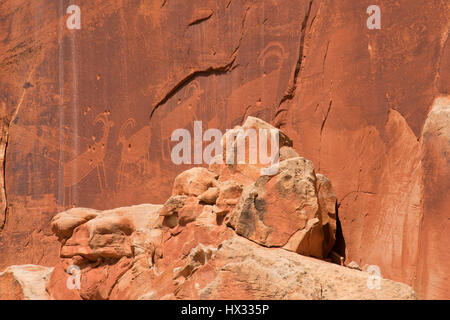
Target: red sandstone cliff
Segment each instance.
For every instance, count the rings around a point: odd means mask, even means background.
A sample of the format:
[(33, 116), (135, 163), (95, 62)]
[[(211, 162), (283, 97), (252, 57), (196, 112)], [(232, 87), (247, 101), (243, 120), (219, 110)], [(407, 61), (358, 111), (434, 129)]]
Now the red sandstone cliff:
[[(242, 127), (238, 126), (222, 137), (224, 153), (215, 157), (208, 168), (194, 167), (179, 174), (174, 180), (171, 197), (162, 205), (145, 204), (102, 211), (85, 208), (73, 208), (55, 215), (51, 222), (52, 230), (60, 242), (60, 262), (51, 268), (33, 265), (11, 266), (0, 274), (0, 299), (83, 299), (87, 300), (146, 299), (376, 299), (416, 299), (415, 291), (405, 284), (385, 279), (370, 266), (362, 270), (354, 261), (347, 267), (330, 263), (334, 261), (342, 264), (339, 254), (334, 251), (337, 236), (336, 195), (330, 181), (324, 176), (316, 173), (312, 162), (298, 155), (292, 147), (292, 141), (284, 134), (260, 119), (248, 117)], [(280, 161), (266, 166), (261, 161), (253, 163), (226, 163), (219, 161), (235, 158), (225, 150), (228, 141), (239, 154), (240, 136), (253, 134), (257, 128), (256, 138), (264, 143), (273, 140), (267, 136), (267, 131), (275, 130), (278, 134)], [(261, 150), (261, 144), (252, 146), (250, 140), (246, 150), (250, 154), (254, 148)]]
[[(170, 159), (170, 134), (177, 128), (192, 129), (193, 120), (201, 120), (205, 128), (230, 129), (252, 115), (278, 126), (291, 138), (298, 153), (314, 163), (317, 173), (323, 173), (333, 182), (342, 232), (341, 247), (347, 261), (380, 266), (383, 277), (412, 285), (421, 298), (449, 298), (448, 277), (450, 273), (449, 198), (449, 86), (448, 3), (437, 0), (378, 1), (382, 14), (381, 30), (368, 30), (366, 9), (372, 1), (335, 0), (285, 1), (274, 0), (182, 1), (24, 1), (10, 0), (0, 3), (0, 110), (2, 117), (0, 143), (1, 176), (0, 183), (0, 271), (13, 264), (39, 264), (52, 267), (59, 259), (59, 243), (49, 227), (54, 214), (73, 206), (106, 209), (142, 203), (164, 203), (171, 193), (173, 179), (189, 166), (175, 166)], [(80, 30), (66, 30), (66, 9), (72, 2), (81, 6), (82, 25)]]

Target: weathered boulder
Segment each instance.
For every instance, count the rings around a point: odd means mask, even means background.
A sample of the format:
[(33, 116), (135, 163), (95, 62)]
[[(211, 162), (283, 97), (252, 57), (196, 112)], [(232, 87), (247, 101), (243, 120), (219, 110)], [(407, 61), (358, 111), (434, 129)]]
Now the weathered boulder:
[(265, 248), (245, 239), (237, 237), (223, 242), (214, 254), (213, 260), (209, 264), (218, 270), (214, 277), (204, 285), (198, 286), (192, 285), (204, 277), (210, 272), (207, 265), (200, 270), (190, 279), (191, 293), (194, 297), (202, 299), (233, 299), (237, 296), (241, 299), (278, 299), (299, 300), (311, 299), (315, 300), (346, 299), (415, 299), (415, 293), (409, 286), (384, 279), (374, 279), (379, 282), (379, 290), (367, 283), (372, 281), (368, 273), (354, 270), (334, 264), (328, 263), (282, 250)]
[(323, 251), (327, 253), (331, 250), (334, 244), (336, 239), (337, 217), (337, 198), (334, 190), (328, 178), (321, 174), (316, 174), (316, 187), (319, 207), (320, 215), (320, 221), (324, 237), (324, 243)]
[[(67, 30), (62, 13), (67, 7), (57, 0), (36, 1), (0, 1), (0, 92), (0, 240), (0, 269), (13, 265), (31, 263), (50, 266), (57, 263), (59, 243), (49, 223), (54, 215), (73, 206), (107, 209), (142, 203), (164, 203), (171, 194), (173, 178), (190, 167), (175, 165), (171, 160), (171, 133), (179, 128), (192, 129), (193, 121), (202, 121), (203, 127), (224, 130), (241, 124), (247, 116), (256, 116), (279, 128), (292, 139), (299, 154), (313, 161), (317, 169), (332, 180), (339, 203), (339, 214), (346, 246), (346, 260), (380, 265), (386, 277), (414, 285), (421, 297), (449, 298), (447, 256), (443, 253), (449, 246), (450, 236), (442, 231), (442, 221), (447, 221), (449, 206), (441, 192), (448, 174), (441, 162), (446, 151), (439, 139), (439, 127), (425, 140), (422, 132), (435, 99), (450, 94), (449, 75), (448, 7), (446, 1), (399, 0), (394, 3), (380, 0), (381, 29), (370, 30), (366, 27), (368, 2), (351, 0), (329, 1), (268, 0), (254, 1), (239, 0), (227, 1), (198, 0), (184, 1), (84, 1), (81, 30)], [(235, 182), (245, 185), (254, 181), (236, 173)]]
[(199, 196), (204, 192), (208, 190), (208, 188), (216, 186), (217, 182), (217, 174), (205, 168), (200, 167), (196, 167), (185, 171), (181, 173), (176, 177), (174, 182), (173, 187), (172, 195), (178, 195)]
[[(162, 209), (162, 205), (148, 205), (147, 204), (96, 212), (95, 217), (76, 227), (67, 239), (61, 239), (61, 262), (57, 265), (48, 285), (48, 290), (54, 299), (96, 299), (101, 300), (108, 299), (110, 292), (120, 277), (137, 261), (151, 267), (156, 259), (162, 255), (162, 223), (159, 213)], [(75, 266), (79, 268), (80, 282), (80, 288), (69, 288), (67, 282), (72, 273), (68, 271)], [(79, 216), (78, 210), (71, 209), (55, 216), (55, 222), (64, 219), (70, 220), (72, 214)]]
[[(227, 223), (236, 230), (236, 233), (263, 245), (271, 247), (283, 247), (288, 250), (303, 254), (322, 258), (326, 257), (334, 244), (336, 227), (336, 218), (333, 214), (336, 201), (328, 181), (325, 177), (321, 176), (318, 183), (312, 162), (300, 157), (280, 161), (278, 174), (271, 176), (260, 176), (255, 183), (245, 188), (238, 204), (231, 213)], [(322, 186), (320, 197), (317, 186), (327, 185), (328, 189)], [(330, 205), (333, 209), (329, 210)]]
[(164, 217), (162, 224), (167, 227), (172, 228), (178, 225), (185, 225), (195, 220), (197, 216), (201, 213), (203, 209), (203, 205), (200, 203), (200, 199), (198, 197), (178, 196), (171, 196), (166, 202), (161, 209), (159, 213), (160, 216)]
[(299, 157), (299, 155), (295, 150), (294, 148), (286, 146), (284, 146), (280, 148), (279, 153), (279, 161), (287, 160), (287, 159)]
[(113, 263), (110, 261), (103, 261), (91, 262), (78, 256), (69, 259), (65, 259), (55, 266), (55, 268), (46, 287), (52, 299), (61, 300), (104, 300), (108, 299), (112, 289), (120, 278), (132, 266), (133, 261), (127, 257), (123, 257)]
[(219, 189), (216, 187), (212, 187), (207, 190), (197, 197), (202, 202), (206, 204), (210, 204), (211, 205), (215, 204), (217, 199), (219, 195)]
[(143, 269), (137, 265), (132, 268), (119, 280), (110, 297), (114, 299), (237, 299), (279, 299), (300, 300), (311, 299), (315, 300), (338, 299), (415, 299), (415, 293), (409, 286), (379, 277), (375, 277), (371, 274), (303, 256), (277, 248), (265, 248), (241, 237), (235, 236), (227, 240), (221, 241), (217, 246), (198, 244), (189, 250), (158, 273), (150, 269)]
[(52, 268), (36, 265), (15, 265), (9, 267), (0, 273), (0, 300), (46, 300), (51, 299), (46, 291), (46, 286), (50, 278), (50, 276), (54, 268)]
[(228, 180), (232, 179), (238, 182), (245, 184), (250, 180), (254, 180), (273, 164), (278, 162), (280, 155), (280, 150), (284, 148), (288, 148), (292, 147), (293, 143), (291, 139), (277, 128), (266, 122), (256, 117), (248, 116), (242, 126), (237, 126), (232, 129), (227, 131), (223, 136), (221, 141), (222, 151), (221, 157), (213, 159), (209, 169), (214, 171), (220, 175), (219, 180)]
[[(111, 259), (119, 259), (122, 257), (131, 257), (133, 254), (133, 237), (137, 230), (140, 237), (151, 227), (156, 226), (160, 223), (158, 213), (162, 206), (150, 205), (140, 205), (126, 208), (121, 208), (100, 212), (99, 210), (92, 213), (85, 209), (71, 209), (56, 215), (52, 222), (54, 231), (62, 238), (61, 257), (68, 258), (76, 256), (81, 256), (92, 261), (96, 261), (100, 258)], [(84, 218), (87, 211), (89, 219)]]
[(218, 209), (216, 214), (224, 215), (231, 211), (237, 204), (242, 193), (243, 189), (243, 186), (232, 180), (228, 180), (230, 181), (225, 181), (220, 184), (219, 193), (216, 203)]
[(85, 223), (90, 220), (94, 218), (98, 215), (99, 211), (93, 209), (83, 208), (73, 208), (58, 214), (53, 217), (51, 223), (52, 231), (61, 239), (65, 238), (69, 238), (72, 234), (73, 230), (80, 225)]

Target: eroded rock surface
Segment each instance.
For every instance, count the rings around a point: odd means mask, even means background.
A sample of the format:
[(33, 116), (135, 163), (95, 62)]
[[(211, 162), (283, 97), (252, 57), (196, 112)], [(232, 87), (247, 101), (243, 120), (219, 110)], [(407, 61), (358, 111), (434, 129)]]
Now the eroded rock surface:
[[(237, 234), (269, 247), (282, 247), (301, 254), (323, 258), (327, 257), (334, 244), (336, 220), (333, 215), (334, 207), (329, 215), (323, 201), (320, 205), (317, 185), (321, 184), (317, 178), (311, 161), (298, 157), (282, 161), (278, 165), (278, 174), (271, 176), (261, 176), (252, 184), (245, 188), (239, 202), (229, 217), (228, 224), (235, 229)], [(331, 188), (329, 197), (335, 197), (331, 202), (331, 207), (336, 206), (336, 199)], [(325, 188), (319, 189), (324, 199)], [(325, 177), (321, 176), (322, 181), (328, 181)]]
[[(0, 270), (12, 265), (31, 263), (51, 266), (59, 261), (57, 237), (51, 231), (51, 220), (55, 214), (76, 206), (103, 210), (143, 203), (164, 203), (171, 194), (173, 178), (191, 166), (176, 166), (170, 159), (172, 131), (182, 128), (192, 131), (193, 120), (201, 120), (204, 128), (232, 129), (248, 116), (256, 116), (282, 129), (292, 140), (299, 154), (315, 163), (316, 171), (326, 175), (335, 187), (345, 247), (345, 262), (379, 265), (385, 277), (413, 285), (421, 298), (449, 298), (449, 258), (450, 234), (446, 232), (450, 208), (445, 196), (448, 186), (448, 146), (440, 128), (429, 125), (443, 114), (431, 112), (436, 99), (448, 107), (449, 83), (448, 5), (444, 0), (379, 1), (382, 22), (380, 31), (366, 29), (368, 2), (351, 0), (330, 1), (262, 0), (121, 1), (117, 0), (79, 1), (82, 17), (81, 30), (67, 30), (65, 2), (51, 0), (33, 1), (6, 0), (0, 3)], [(243, 186), (254, 181), (236, 173), (234, 181)], [(222, 214), (231, 210), (219, 195), (217, 206)], [(209, 194), (206, 202), (213, 202), (214, 195)]]
[[(256, 164), (240, 164), (239, 168), (231, 164), (211, 165), (210, 169), (197, 167), (182, 172), (174, 180), (171, 197), (162, 205), (138, 205), (102, 211), (83, 208), (74, 208), (57, 214), (50, 223), (61, 244), (60, 259), (45, 287), (52, 299), (237, 299), (415, 299), (414, 291), (407, 285), (380, 278), (374, 280), (371, 274), (330, 263), (330, 253), (336, 238), (336, 196), (330, 181), (323, 175), (315, 173), (313, 162), (301, 157), (293, 149), (283, 153), (285, 159), (275, 165), (277, 169), (270, 175), (264, 174), (264, 166)], [(250, 118), (255, 128), (274, 128), (260, 119)], [(279, 142), (290, 140), (280, 131)], [(369, 281), (378, 281), (377, 288), (370, 287)], [(221, 168), (217, 173), (213, 168)], [(258, 176), (251, 181), (257, 171)]]
[(0, 273), (0, 300), (48, 300), (50, 298), (46, 290), (47, 285), (54, 268), (52, 268), (36, 265), (15, 265), (7, 268), (7, 269)]

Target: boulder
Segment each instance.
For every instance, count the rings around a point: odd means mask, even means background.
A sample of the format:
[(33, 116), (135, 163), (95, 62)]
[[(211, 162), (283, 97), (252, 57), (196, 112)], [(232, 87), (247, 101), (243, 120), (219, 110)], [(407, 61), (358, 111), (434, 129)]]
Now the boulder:
[(285, 160), (279, 163), (279, 172), (273, 176), (261, 176), (252, 184), (245, 188), (239, 201), (227, 221), (228, 225), (235, 229), (237, 234), (263, 245), (271, 247), (283, 247), (288, 250), (307, 255), (323, 258), (327, 256), (335, 241), (336, 221), (333, 204), (337, 204), (331, 188), (325, 177), (320, 177), (318, 186), (327, 185), (317, 190), (317, 179), (312, 162), (300, 157)]
[[(236, 177), (242, 176), (254, 180), (262, 173), (264, 169), (279, 161), (280, 149), (284, 147), (290, 148), (293, 144), (291, 139), (277, 128), (266, 122), (256, 117), (248, 116), (242, 126), (237, 126), (225, 133), (222, 138), (222, 159), (215, 158), (213, 162), (212, 169), (221, 176), (228, 176), (239, 182), (246, 179)], [(214, 162), (219, 162), (223, 165), (218, 165)], [(224, 180), (224, 177), (220, 177), (219, 180)]]
[(162, 224), (167, 227), (172, 228), (176, 227), (178, 225), (185, 225), (190, 222), (195, 221), (196, 217), (201, 213), (203, 209), (203, 205), (200, 203), (200, 199), (197, 197), (190, 197), (182, 195), (177, 195), (169, 198), (163, 206), (159, 212), (160, 216), (164, 217)]
[(208, 189), (200, 195), (199, 194), (198, 199), (202, 202), (206, 204), (211, 204), (209, 205), (215, 204), (217, 199), (219, 195), (219, 190), (217, 187), (213, 187)]
[(336, 213), (337, 207), (337, 198), (334, 190), (329, 179), (325, 176), (321, 174), (316, 174), (316, 187), (319, 207), (320, 215), (320, 220), (322, 231), (323, 231), (324, 241), (323, 251), (326, 253), (330, 252), (334, 244), (336, 239), (337, 217)]
[(49, 300), (50, 298), (46, 291), (46, 287), (54, 268), (47, 267), (36, 265), (14, 265), (9, 267), (0, 273), (0, 300)]
[(90, 220), (94, 218), (98, 215), (99, 211), (97, 210), (86, 208), (73, 208), (58, 214), (53, 217), (51, 222), (51, 226), (52, 230), (60, 239), (67, 238), (71, 237), (74, 229), (80, 225), (85, 223)]
[(218, 197), (216, 204), (218, 209), (216, 214), (224, 215), (231, 211), (235, 207), (238, 202), (243, 190), (243, 186), (232, 180), (228, 180), (230, 181), (225, 181), (220, 185)]
[(172, 195), (178, 195), (199, 196), (209, 188), (215, 186), (217, 182), (217, 174), (205, 168), (200, 167), (196, 167), (185, 171), (179, 174), (175, 179), (173, 186)]
[[(214, 254), (214, 262), (209, 262), (219, 271), (205, 283), (190, 292), (195, 298), (204, 299), (252, 299), (319, 300), (338, 300), (350, 299), (354, 300), (389, 299), (410, 300), (415, 299), (415, 293), (408, 285), (381, 278), (374, 279), (376, 287), (371, 286), (372, 279), (370, 274), (292, 253), (284, 250), (265, 248), (243, 238), (238, 237), (224, 241)], [(207, 276), (210, 272), (206, 264), (203, 269), (197, 270), (196, 274), (186, 284), (201, 283), (201, 279)]]
[[(52, 233), (49, 222), (56, 213), (74, 205), (99, 209), (123, 207), (138, 203), (164, 203), (171, 194), (173, 179), (188, 167), (175, 165), (171, 160), (171, 135), (176, 129), (185, 128), (192, 134), (193, 121), (203, 120), (203, 129), (217, 128), (221, 130), (243, 124), (247, 116), (259, 117), (288, 135), (301, 155), (314, 162), (317, 170), (331, 179), (339, 202), (339, 215), (346, 246), (346, 260), (380, 265), (386, 277), (414, 285), (421, 298), (449, 299), (448, 270), (449, 233), (444, 231), (450, 206), (444, 192), (448, 178), (445, 137), (436, 121), (424, 131), (425, 123), (443, 114), (431, 112), (434, 100), (450, 93), (449, 68), (448, 1), (399, 0), (393, 1), (373, 1), (381, 8), (381, 30), (368, 30), (366, 24), (368, 2), (351, 0), (328, 1), (269, 0), (251, 1), (113, 1), (82, 1), (82, 31), (49, 32), (61, 24), (59, 1), (32, 1), (32, 8), (21, 1), (1, 1), (0, 98), (0, 252), (0, 271), (8, 266), (28, 263), (54, 265), (59, 261), (60, 242)], [(226, 171), (228, 175), (244, 186), (255, 181), (237, 172)], [(77, 33), (83, 50), (67, 48)], [(94, 39), (116, 39), (119, 45), (110, 46)], [(61, 76), (61, 65), (72, 72), (74, 76)], [(31, 12), (39, 12), (39, 23), (29, 17)]]
[[(70, 258), (76, 256), (80, 256), (92, 261), (96, 261), (100, 258), (111, 259), (119, 259), (123, 257), (132, 257), (134, 249), (133, 243), (138, 246), (142, 243), (143, 234), (147, 235), (149, 230), (156, 229), (162, 226), (159, 215), (162, 206), (156, 205), (135, 205), (137, 206), (126, 207), (103, 211), (96, 211), (94, 216), (91, 215), (89, 220), (85, 219), (83, 221), (78, 220), (79, 225), (74, 228), (72, 232), (65, 232), (66, 238), (69, 233), (71, 235), (62, 241), (61, 253), (61, 257), (66, 258)], [(80, 211), (72, 209), (55, 216), (54, 221), (55, 230), (61, 234), (60, 227), (62, 221), (77, 221), (80, 215)], [(144, 244), (144, 248), (155, 251), (155, 247), (148, 248)], [(132, 240), (137, 236), (136, 241)]]

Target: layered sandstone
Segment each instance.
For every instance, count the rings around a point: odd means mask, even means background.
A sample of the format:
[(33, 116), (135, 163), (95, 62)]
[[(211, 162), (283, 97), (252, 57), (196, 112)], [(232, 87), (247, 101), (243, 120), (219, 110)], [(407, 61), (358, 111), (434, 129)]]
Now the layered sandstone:
[[(268, 165), (278, 170), (268, 170), (259, 164), (211, 163), (210, 169), (197, 167), (182, 172), (174, 180), (171, 197), (162, 205), (138, 205), (102, 211), (83, 208), (74, 208), (58, 214), (52, 219), (51, 226), (61, 243), (60, 260), (46, 285), (46, 290), (52, 299), (256, 299), (415, 299), (415, 292), (407, 285), (383, 279), (381, 275), (375, 275), (331, 263), (336, 237), (336, 196), (330, 181), (324, 175), (316, 174), (312, 162), (301, 157), (292, 148), (283, 153), (282, 162)], [(257, 123), (256, 128), (274, 128), (260, 119), (251, 118), (246, 121)], [(78, 288), (67, 283), (78, 277)], [(278, 140), (283, 141), (288, 137), (280, 132)], [(247, 153), (254, 152), (247, 147)]]
[[(66, 29), (66, 2), (48, 0), (28, 2), (9, 0), (0, 4), (0, 200), (0, 269), (19, 264), (38, 264), (52, 266), (59, 261), (59, 241), (51, 230), (51, 221), (55, 214), (75, 206), (103, 210), (143, 203), (164, 203), (171, 194), (172, 179), (192, 166), (177, 166), (170, 160), (171, 134), (177, 128), (192, 129), (194, 120), (201, 120), (205, 128), (232, 129), (250, 115), (256, 116), (282, 129), (291, 139), (299, 154), (313, 162), (318, 173), (323, 173), (332, 181), (336, 194), (342, 239), (337, 240), (346, 264), (354, 261), (361, 265), (379, 265), (384, 277), (413, 285), (421, 298), (449, 298), (449, 226), (449, 141), (448, 127), (449, 87), (448, 4), (438, 0), (419, 0), (379, 1), (382, 22), (380, 31), (366, 28), (366, 9), (372, 2), (348, 0), (294, 0), (164, 1), (78, 1), (82, 15), (81, 30)], [(241, 192), (240, 185), (222, 185), (217, 199), (213, 188), (198, 201), (215, 204), (222, 212), (230, 212), (235, 194)], [(84, 225), (85, 218), (73, 218)]]
[(46, 287), (54, 268), (50, 268), (36, 265), (21, 265), (19, 266), (15, 265), (7, 268), (7, 269), (0, 273), (0, 300), (45, 300), (50, 299)]
[[(233, 163), (211, 163), (218, 173), (200, 166), (184, 171), (175, 178), (171, 196), (162, 206), (152, 205), (142, 205), (103, 211), (83, 208), (74, 208), (56, 215), (51, 222), (52, 229), (61, 242), (60, 255), (62, 259), (49, 284), (49, 291), (53, 298), (108, 299), (115, 289), (125, 286), (121, 282), (122, 276), (127, 280), (126, 269), (135, 269), (148, 272), (146, 281), (155, 290), (167, 287), (172, 290), (166, 293), (177, 297), (180, 284), (173, 288), (173, 284), (187, 278), (212, 257), (212, 253), (227, 239), (232, 238), (234, 234), (224, 221), (236, 219), (240, 223), (248, 213), (241, 203), (249, 202), (243, 190), (253, 187), (251, 175), (263, 168), (260, 164), (240, 164), (239, 169)], [(335, 195), (327, 178), (322, 177), (322, 181), (328, 182), (328, 189), (321, 188), (311, 162), (296, 156), (275, 165), (281, 169), (269, 176), (259, 174), (255, 181), (262, 179), (266, 181), (275, 180), (275, 185), (281, 185), (276, 182), (286, 176), (285, 166), (297, 173), (290, 178), (299, 188), (272, 190), (266, 190), (268, 208), (262, 194), (258, 200), (259, 220), (248, 216), (242, 224), (232, 226), (238, 229), (237, 233), (254, 240), (252, 233), (255, 229), (255, 222), (260, 226), (264, 226), (265, 240), (262, 244), (269, 247), (282, 247), (295, 252), (325, 258), (334, 244), (335, 236), (335, 216), (329, 216), (321, 201)], [(66, 285), (67, 280), (64, 274), (73, 264), (79, 268), (82, 276), (79, 291), (74, 291)], [(293, 212), (275, 207), (289, 200), (282, 197), (290, 194), (297, 199)], [(248, 118), (246, 123), (253, 122), (256, 129), (275, 128), (257, 118)], [(132, 281), (124, 288), (134, 295), (141, 289)], [(174, 273), (173, 283), (158, 276), (162, 272)], [(289, 139), (281, 132), (278, 136), (280, 141)], [(236, 143), (239, 137), (227, 137)], [(335, 196), (331, 201), (334, 210), (336, 203)], [(253, 152), (248, 144), (247, 154)], [(281, 238), (285, 241), (270, 241)], [(288, 228), (291, 223), (296, 228)]]

